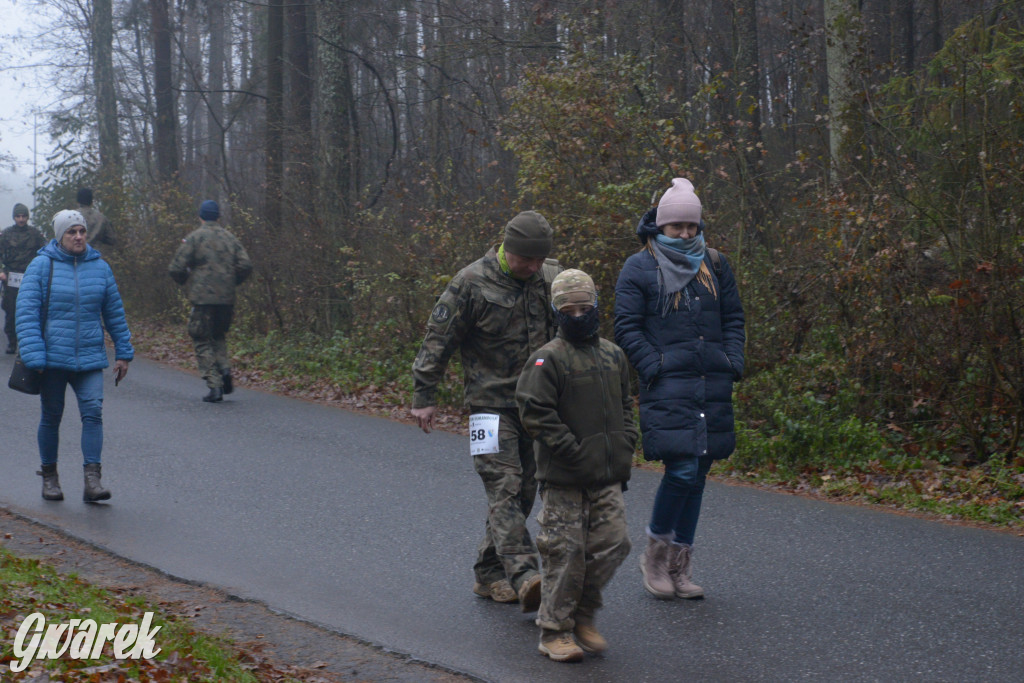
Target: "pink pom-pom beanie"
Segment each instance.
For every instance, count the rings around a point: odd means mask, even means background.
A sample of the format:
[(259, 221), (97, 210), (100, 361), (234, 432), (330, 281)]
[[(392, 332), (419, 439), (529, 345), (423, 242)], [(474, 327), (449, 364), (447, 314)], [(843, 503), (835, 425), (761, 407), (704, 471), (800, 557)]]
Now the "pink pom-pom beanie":
[(689, 223), (700, 224), (702, 208), (701, 203), (694, 191), (693, 184), (687, 178), (674, 178), (671, 186), (660, 199), (657, 209), (656, 224), (659, 228), (665, 225), (679, 223)]

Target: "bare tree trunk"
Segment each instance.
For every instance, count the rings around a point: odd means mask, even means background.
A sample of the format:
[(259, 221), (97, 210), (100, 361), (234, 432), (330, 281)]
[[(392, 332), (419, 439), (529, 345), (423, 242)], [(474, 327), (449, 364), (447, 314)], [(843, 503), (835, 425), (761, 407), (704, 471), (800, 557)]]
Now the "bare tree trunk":
[(846, 171), (844, 160), (845, 153), (856, 124), (854, 85), (858, 67), (858, 43), (861, 31), (861, 19), (857, 0), (823, 0), (827, 39), (826, 56), (829, 88), (828, 92), (830, 119), (829, 144), (831, 163), (831, 178), (833, 182), (840, 182)]
[[(313, 88), (309, 43), (308, 8), (305, 3), (291, 3), (287, 9), (287, 61), (288, 109), (287, 113), (288, 147), (288, 173), (287, 183), (289, 195), (296, 192), (301, 194), (309, 188), (313, 176), (312, 155), (313, 144), (312, 129), (312, 110)], [(309, 204), (303, 200), (295, 204), (304, 211)]]
[[(404, 103), (401, 135), (406, 163), (414, 163), (419, 160), (418, 142), (422, 123), (423, 109), (420, 103), (420, 76), (421, 64), (412, 60), (404, 73), (403, 94)], [(403, 52), (410, 57), (419, 54), (420, 42), (416, 12), (412, 10), (413, 3), (407, 2), (402, 31)], [(495, 30), (501, 31), (500, 27)]]
[(112, 0), (94, 0), (91, 25), (93, 56), (93, 73), (96, 92), (96, 102), (100, 163), (99, 176), (103, 181), (119, 183), (121, 176), (121, 153), (112, 52), (113, 33), (112, 24)]
[[(759, 62), (759, 48), (756, 5), (755, 0), (731, 0), (736, 88), (735, 96), (737, 129), (734, 136), (737, 148), (736, 153), (740, 169), (741, 200), (744, 206), (744, 214), (749, 225), (758, 234), (762, 234), (765, 204), (761, 173), (763, 145), (761, 126), (761, 76)], [(739, 239), (741, 249), (744, 232), (742, 225), (739, 232)]]
[(915, 18), (915, 5), (914, 0), (892, 0), (891, 16), (893, 51), (893, 62), (896, 67), (905, 74), (911, 73), (915, 67), (916, 57), (915, 50), (916, 46), (915, 35), (916, 31)]
[[(673, 93), (678, 102), (689, 96), (688, 87), (689, 64), (686, 40), (686, 29), (685, 16), (686, 0), (655, 0), (654, 5), (657, 18), (654, 28), (655, 63), (656, 72), (664, 90), (668, 93)], [(666, 116), (675, 117), (679, 115), (678, 110), (664, 112)]]
[(941, 49), (944, 43), (941, 0), (932, 0), (931, 5), (931, 25), (932, 47), (932, 54), (938, 53)]
[(158, 177), (163, 180), (176, 178), (179, 168), (177, 146), (177, 139), (172, 70), (171, 34), (167, 0), (150, 0), (152, 38), (154, 53), (154, 92), (156, 103), (155, 134), (155, 146)]
[(345, 11), (341, 4), (327, 0), (323, 0), (316, 5), (318, 33), (324, 38), (317, 44), (317, 58), (318, 70), (316, 82), (317, 120), (318, 211), (321, 223), (339, 238), (353, 202), (350, 163), (353, 143), (351, 133), (352, 105), (352, 81), (348, 55), (341, 49), (348, 43)]
[(202, 67), (202, 56), (200, 46), (200, 29), (195, 12), (183, 11), (179, 16), (179, 42), (181, 52), (178, 71), (186, 80), (188, 84), (183, 93), (183, 106), (184, 128), (182, 132), (182, 180), (187, 183), (188, 191), (193, 194), (202, 190), (202, 174), (198, 162), (198, 141), (203, 138), (202, 128), (206, 118), (199, 115), (202, 100), (199, 93), (203, 90)]
[(270, 0), (267, 9), (267, 63), (265, 157), (266, 167), (265, 218), (272, 232), (281, 229), (282, 166), (283, 162), (284, 94), (284, 20), (285, 16), (283, 0)]
[[(208, 0), (209, 53), (208, 66), (207, 120), (206, 173), (206, 192), (211, 193), (217, 188), (230, 186), (224, 177), (225, 166), (223, 158), (225, 151), (224, 91), (225, 81), (225, 21), (223, 0)], [(218, 193), (218, 200), (223, 197)]]

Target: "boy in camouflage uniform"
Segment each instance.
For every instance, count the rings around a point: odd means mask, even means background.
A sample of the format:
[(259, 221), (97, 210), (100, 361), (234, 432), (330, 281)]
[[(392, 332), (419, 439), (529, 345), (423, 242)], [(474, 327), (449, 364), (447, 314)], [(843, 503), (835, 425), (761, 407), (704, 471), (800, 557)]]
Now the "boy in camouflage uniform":
[(488, 514), (474, 569), (474, 594), (500, 602), (520, 602), (523, 612), (536, 611), (540, 600), (540, 580), (536, 551), (526, 524), (536, 496), (535, 466), (532, 441), (521, 426), (515, 400), (516, 381), (528, 356), (552, 338), (555, 328), (549, 304), (549, 284), (557, 270), (557, 262), (547, 258), (552, 246), (552, 228), (540, 213), (524, 211), (507, 224), (502, 244), (457, 273), (436, 304), (428, 321), (427, 331), (413, 367), (414, 385), (412, 413), (424, 431), (430, 433), (436, 408), (435, 391), (455, 350), (460, 350), (464, 372), (465, 399), (473, 415), (498, 415), (498, 452), (474, 454), (474, 466), (484, 484), (488, 500)]
[(0, 279), (3, 283), (2, 299), (0, 305), (6, 314), (4, 329), (8, 342), (6, 353), (11, 354), (16, 352), (17, 340), (15, 331), (16, 309), (16, 301), (22, 276), (30, 263), (36, 256), (39, 249), (46, 245), (47, 241), (38, 228), (29, 225), (29, 210), (23, 203), (16, 203), (11, 214), (16, 223), (0, 232), (0, 259), (3, 265), (3, 270), (0, 274)]
[(516, 396), (523, 425), (536, 441), (537, 472), (542, 506), (537, 518), (541, 528), (537, 543), (543, 566), (542, 598), (536, 622), (543, 629), (538, 650), (556, 661), (581, 661), (585, 652), (598, 653), (607, 650), (607, 642), (595, 627), (595, 613), (602, 605), (602, 590), (632, 548), (627, 533), (623, 492), (630, 477), (633, 455), (639, 434), (634, 423), (629, 368), (624, 352), (617, 345), (600, 337), (596, 289), (591, 278), (581, 270), (570, 269), (558, 274), (552, 285), (552, 303), (559, 327), (558, 336), (531, 356), (518, 382)]
[(202, 400), (206, 402), (218, 402), (233, 391), (226, 337), (233, 315), (236, 287), (247, 279), (252, 271), (252, 264), (245, 249), (233, 235), (218, 224), (219, 207), (212, 199), (201, 203), (199, 214), (204, 224), (184, 239), (171, 262), (168, 271), (171, 278), (187, 287), (187, 296), (193, 307), (188, 326), (189, 335), (193, 338), (199, 370), (210, 391)]

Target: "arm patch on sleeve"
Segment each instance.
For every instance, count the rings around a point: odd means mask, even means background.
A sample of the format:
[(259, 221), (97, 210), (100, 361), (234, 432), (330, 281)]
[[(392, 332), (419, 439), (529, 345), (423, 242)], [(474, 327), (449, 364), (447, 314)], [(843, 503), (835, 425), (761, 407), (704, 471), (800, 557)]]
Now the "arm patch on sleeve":
[(431, 319), (438, 324), (445, 324), (451, 318), (451, 309), (448, 303), (444, 302), (438, 302), (435, 306), (431, 315)]

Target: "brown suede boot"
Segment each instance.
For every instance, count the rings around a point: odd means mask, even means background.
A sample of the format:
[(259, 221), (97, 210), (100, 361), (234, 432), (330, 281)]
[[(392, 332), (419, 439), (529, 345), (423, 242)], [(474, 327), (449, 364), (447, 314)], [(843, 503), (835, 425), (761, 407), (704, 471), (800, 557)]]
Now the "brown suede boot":
[(556, 631), (543, 629), (538, 648), (540, 652), (554, 661), (563, 662), (578, 662), (582, 660), (585, 652), (576, 644), (570, 631)]
[(640, 560), (640, 565), (643, 576), (643, 584), (646, 590), (659, 599), (671, 599), (675, 597), (675, 587), (669, 572), (669, 560), (670, 544), (666, 541), (649, 537), (647, 547)]
[(593, 654), (599, 654), (605, 652), (608, 648), (608, 644), (606, 640), (596, 628), (593, 617), (576, 615), (575, 620), (574, 635), (577, 642), (584, 651)]
[(60, 486), (56, 463), (51, 465), (42, 465), (41, 470), (36, 473), (43, 477), (42, 490), (42, 497), (44, 500), (57, 501), (62, 501), (64, 496)]
[(94, 502), (111, 499), (111, 492), (103, 488), (101, 481), (101, 465), (97, 463), (93, 463), (84, 465), (84, 482), (83, 500), (86, 502)]
[(704, 594), (702, 587), (692, 582), (692, 546), (672, 544), (670, 552), (670, 566), (669, 571), (674, 587), (674, 593), (678, 598), (689, 599), (703, 598)]
[(539, 609), (541, 598), (541, 577), (539, 573), (534, 573), (521, 584), (518, 592), (518, 596), (521, 606), (521, 611), (525, 613), (535, 612)]
[(507, 579), (500, 579), (489, 584), (483, 584), (478, 582), (474, 584), (473, 592), (477, 595), (484, 598), (489, 598), (499, 603), (511, 603), (519, 601), (517, 595)]

